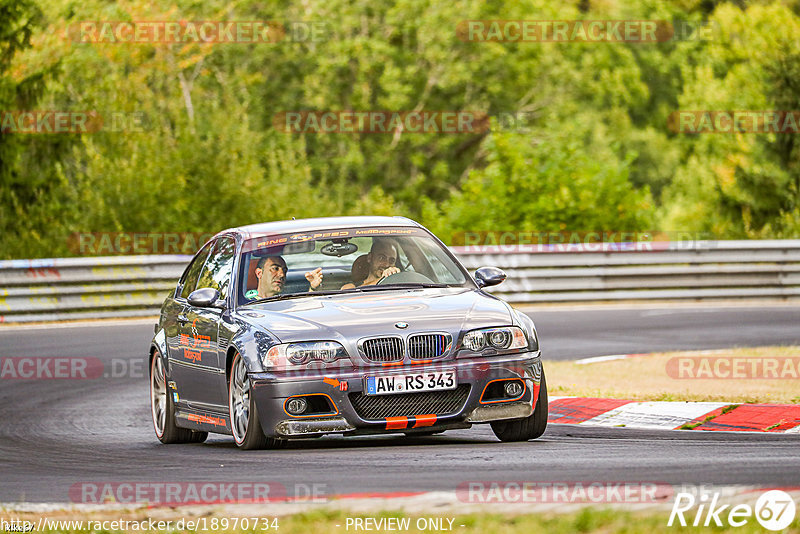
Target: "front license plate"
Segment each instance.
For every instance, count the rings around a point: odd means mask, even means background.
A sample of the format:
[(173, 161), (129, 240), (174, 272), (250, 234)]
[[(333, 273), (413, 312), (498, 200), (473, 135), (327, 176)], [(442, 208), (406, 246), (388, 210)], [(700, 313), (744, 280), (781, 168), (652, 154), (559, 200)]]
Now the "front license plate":
[(401, 375), (379, 376), (366, 377), (366, 385), (365, 389), (366, 395), (378, 395), (449, 390), (457, 388), (456, 374), (454, 370), (447, 371), (407, 374)]

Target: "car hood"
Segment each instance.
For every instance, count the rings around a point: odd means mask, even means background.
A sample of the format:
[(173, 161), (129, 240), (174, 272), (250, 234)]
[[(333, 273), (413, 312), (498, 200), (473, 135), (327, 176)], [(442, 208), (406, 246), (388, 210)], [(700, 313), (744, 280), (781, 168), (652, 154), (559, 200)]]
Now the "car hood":
[[(392, 290), (364, 293), (354, 293), (286, 300), (245, 307), (237, 313), (242, 319), (256, 327), (268, 330), (283, 342), (323, 339), (353, 341), (358, 338), (385, 334), (410, 333), (424, 331), (446, 331), (456, 337), (460, 331), (486, 326), (508, 325), (513, 323), (511, 309), (505, 302), (476, 290), (461, 288), (429, 288), (431, 289)], [(408, 323), (408, 328), (400, 329), (394, 325), (400, 322)]]

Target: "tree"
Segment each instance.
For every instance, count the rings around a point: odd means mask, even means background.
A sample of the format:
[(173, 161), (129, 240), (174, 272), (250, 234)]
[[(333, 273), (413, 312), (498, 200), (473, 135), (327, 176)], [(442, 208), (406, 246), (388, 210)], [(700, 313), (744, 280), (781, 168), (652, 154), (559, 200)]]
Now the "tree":
[[(678, 169), (674, 180), (665, 193), (662, 225), (676, 228), (712, 232), (716, 235), (735, 238), (794, 237), (800, 234), (800, 157), (796, 133), (757, 133), (746, 131), (732, 134), (720, 133), (684, 135), (681, 139), (684, 164)], [(769, 5), (753, 5), (744, 10), (728, 4), (719, 6), (711, 19), (722, 29), (718, 38), (708, 44), (707, 53), (698, 57), (698, 66), (686, 66), (684, 76), (688, 81), (679, 101), (682, 110), (782, 110), (795, 111), (800, 109), (800, 45), (796, 37), (800, 29), (800, 18), (788, 8), (776, 3)]]
[[(27, 0), (0, 0), (0, 113), (6, 113), (28, 109), (36, 103), (42, 92), (44, 72), (33, 69), (25, 71), (12, 70), (12, 64), (15, 57), (19, 52), (31, 46), (31, 37), (41, 21), (41, 12), (34, 2)], [(12, 231), (14, 215), (18, 212), (20, 206), (30, 202), (35, 198), (37, 183), (31, 183), (30, 177), (20, 170), (20, 162), (23, 142), (19, 135), (0, 130), (0, 214), (0, 232), (7, 233)]]

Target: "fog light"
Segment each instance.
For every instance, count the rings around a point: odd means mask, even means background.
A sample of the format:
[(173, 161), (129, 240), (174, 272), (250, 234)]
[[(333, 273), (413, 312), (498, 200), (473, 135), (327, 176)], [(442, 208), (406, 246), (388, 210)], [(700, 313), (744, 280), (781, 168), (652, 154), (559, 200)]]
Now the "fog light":
[(293, 398), (288, 401), (287, 406), (287, 410), (289, 414), (294, 415), (299, 415), (305, 412), (307, 408), (307, 401), (303, 398)]
[(506, 396), (511, 398), (520, 396), (522, 394), (523, 388), (522, 384), (518, 381), (508, 381), (504, 387)]

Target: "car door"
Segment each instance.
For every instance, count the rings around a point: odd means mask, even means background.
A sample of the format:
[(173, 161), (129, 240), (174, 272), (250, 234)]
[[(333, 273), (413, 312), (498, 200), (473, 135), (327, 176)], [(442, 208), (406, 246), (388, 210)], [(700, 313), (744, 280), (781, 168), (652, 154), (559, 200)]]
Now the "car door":
[(165, 331), (169, 365), (169, 374), (172, 380), (179, 380), (183, 382), (186, 377), (186, 370), (181, 366), (185, 359), (184, 349), (185, 341), (182, 337), (182, 329), (187, 321), (186, 314), (186, 298), (195, 288), (200, 274), (211, 251), (212, 246), (208, 244), (197, 253), (184, 272), (173, 297), (169, 299), (165, 311), (165, 318), (163, 324)]
[[(183, 351), (181, 365), (189, 379), (180, 383), (181, 395), (183, 399), (199, 408), (217, 410), (227, 405), (227, 386), (225, 378), (225, 354), (220, 354), (218, 338), (219, 325), (223, 311), (217, 308), (207, 308), (192, 306), (187, 300), (183, 314), (183, 320), (179, 327)], [(227, 297), (233, 264), (235, 248), (235, 241), (229, 237), (223, 237), (216, 240), (210, 253), (198, 277), (195, 289), (211, 288), (219, 290), (222, 300)]]

